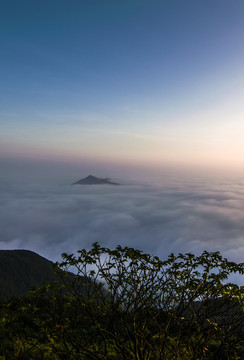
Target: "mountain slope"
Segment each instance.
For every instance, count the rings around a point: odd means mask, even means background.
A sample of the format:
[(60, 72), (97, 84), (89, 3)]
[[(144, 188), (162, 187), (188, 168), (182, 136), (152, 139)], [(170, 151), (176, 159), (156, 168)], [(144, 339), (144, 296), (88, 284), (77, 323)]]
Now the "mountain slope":
[(42, 285), (43, 283), (57, 280), (53, 273), (54, 264), (50, 261), (39, 255), (31, 251), (25, 250), (0, 250), (0, 297), (7, 298), (25, 295), (31, 288)]
[(78, 184), (83, 185), (115, 185), (119, 185), (118, 183), (110, 181), (110, 179), (106, 178), (98, 178), (94, 176), (90, 175), (72, 184), (74, 185)]

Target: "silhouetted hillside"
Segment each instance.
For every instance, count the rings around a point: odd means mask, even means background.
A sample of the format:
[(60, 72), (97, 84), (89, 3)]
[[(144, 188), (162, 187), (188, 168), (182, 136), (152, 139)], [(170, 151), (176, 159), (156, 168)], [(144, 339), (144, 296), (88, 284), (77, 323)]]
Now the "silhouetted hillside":
[(98, 178), (94, 176), (90, 175), (78, 181), (73, 184), (74, 185), (78, 184), (81, 185), (119, 185), (118, 183), (114, 182), (107, 178)]
[(53, 272), (54, 264), (50, 261), (39, 255), (31, 251), (25, 250), (0, 250), (0, 297), (9, 298), (13, 296), (21, 296), (26, 294), (31, 288), (42, 285), (43, 283), (56, 280)]

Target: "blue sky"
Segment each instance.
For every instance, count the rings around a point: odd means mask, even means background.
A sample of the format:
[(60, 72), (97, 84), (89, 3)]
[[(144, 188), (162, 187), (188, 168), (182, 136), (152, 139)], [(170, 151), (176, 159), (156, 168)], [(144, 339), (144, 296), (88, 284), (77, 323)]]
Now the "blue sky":
[[(73, 252), (96, 241), (110, 247), (119, 244), (132, 246), (165, 257), (169, 252), (217, 250), (236, 261), (243, 261), (244, 137), (244, 0), (238, 0), (34, 0), (0, 0), (0, 192), (3, 199), (0, 209), (0, 246), (5, 249), (26, 248), (34, 250), (51, 259), (56, 259), (62, 251)], [(113, 188), (75, 188), (69, 185), (90, 173), (97, 176), (110, 177), (124, 186)], [(243, 173), (236, 178), (231, 172), (235, 170)], [(213, 169), (221, 176), (214, 178)]]
[(135, 164), (161, 166), (166, 164), (237, 168), (241, 169), (244, 161), (243, 133), (244, 129), (243, 113), (244, 77), (244, 20), (244, 0), (160, 0), (125, 0), (121, 1), (91, 0), (65, 0), (20, 1), (2, 0), (0, 15), (0, 127), (0, 155), (3, 160), (17, 158), (53, 160), (80, 163), (84, 161), (98, 161), (102, 163)]

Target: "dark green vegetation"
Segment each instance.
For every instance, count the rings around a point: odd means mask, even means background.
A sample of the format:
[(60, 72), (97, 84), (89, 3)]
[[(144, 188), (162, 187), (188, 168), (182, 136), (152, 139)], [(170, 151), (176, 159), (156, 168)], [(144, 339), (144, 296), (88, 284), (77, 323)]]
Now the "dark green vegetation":
[[(62, 280), (31, 292), (27, 297), (13, 299), (1, 305), (0, 340), (0, 359), (68, 359), (127, 360), (200, 359), (244, 359), (244, 289), (227, 281), (228, 275), (236, 273), (243, 277), (244, 265), (231, 262), (224, 258), (218, 253), (205, 252), (199, 257), (190, 254), (170, 255), (166, 262), (134, 249), (118, 247), (114, 250), (106, 249), (95, 243), (90, 251), (82, 250), (78, 252), (78, 256), (63, 254), (63, 262), (55, 269)], [(77, 273), (75, 278), (67, 275), (71, 269)]]

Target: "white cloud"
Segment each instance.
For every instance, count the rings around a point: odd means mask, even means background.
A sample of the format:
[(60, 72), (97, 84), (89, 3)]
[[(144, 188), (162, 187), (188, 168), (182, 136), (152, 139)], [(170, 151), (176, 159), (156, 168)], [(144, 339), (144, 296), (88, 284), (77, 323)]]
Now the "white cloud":
[(178, 185), (170, 186), (165, 185), (160, 187), (127, 185), (115, 187), (105, 186), (74, 186), (66, 185), (51, 187), (21, 187), (1, 186), (1, 193), (2, 200), (0, 208), (0, 248), (5, 249), (23, 248), (33, 250), (53, 260), (60, 259), (61, 252), (75, 252), (84, 247), (88, 248), (96, 241), (105, 246), (114, 247), (119, 244), (131, 246), (164, 258), (171, 252), (190, 252), (199, 253), (204, 250), (215, 251), (219, 250), (226, 256), (236, 261), (242, 261), (244, 254), (244, 201), (243, 184), (236, 184), (235, 188), (228, 183), (215, 187), (202, 183), (178, 182)]

